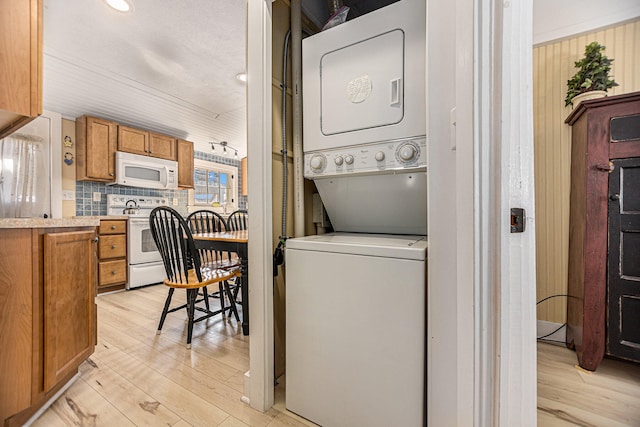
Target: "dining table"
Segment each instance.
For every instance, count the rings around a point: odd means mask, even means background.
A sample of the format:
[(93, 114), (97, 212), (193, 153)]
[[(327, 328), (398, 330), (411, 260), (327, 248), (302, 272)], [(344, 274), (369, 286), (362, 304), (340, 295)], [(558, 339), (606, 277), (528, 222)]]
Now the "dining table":
[(195, 245), (197, 249), (204, 249), (225, 252), (233, 252), (237, 254), (239, 258), (241, 267), (241, 295), (242, 317), (242, 327), (243, 335), (249, 335), (249, 305), (248, 286), (249, 282), (248, 259), (248, 230), (238, 230), (236, 231), (224, 231), (205, 233), (194, 233), (192, 234)]

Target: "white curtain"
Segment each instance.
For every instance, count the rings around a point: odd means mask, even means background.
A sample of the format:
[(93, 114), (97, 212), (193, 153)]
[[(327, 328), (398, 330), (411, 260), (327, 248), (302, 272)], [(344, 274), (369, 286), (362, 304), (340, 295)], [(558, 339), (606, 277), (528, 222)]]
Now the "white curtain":
[(49, 181), (46, 155), (43, 151), (43, 141), (41, 137), (19, 134), (15, 134), (0, 140), (0, 218), (41, 217), (48, 211), (46, 207)]

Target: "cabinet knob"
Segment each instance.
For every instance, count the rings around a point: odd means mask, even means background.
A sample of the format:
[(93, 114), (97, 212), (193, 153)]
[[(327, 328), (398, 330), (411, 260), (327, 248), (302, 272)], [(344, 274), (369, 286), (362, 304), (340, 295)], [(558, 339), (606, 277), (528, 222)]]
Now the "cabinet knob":
[(100, 240), (99, 239), (98, 237), (94, 237), (93, 240), (94, 243), (96, 243)]
[(616, 201), (620, 199), (620, 198), (619, 194), (612, 194), (609, 198), (611, 199), (609, 200)]
[(116, 247), (116, 245), (112, 245), (111, 249), (115, 249)]
[(112, 275), (116, 275), (116, 271), (112, 271), (111, 273)]
[(114, 173), (109, 173), (109, 176), (114, 176)]
[(115, 230), (116, 228), (115, 224), (114, 226), (113, 224), (111, 227), (112, 230)]

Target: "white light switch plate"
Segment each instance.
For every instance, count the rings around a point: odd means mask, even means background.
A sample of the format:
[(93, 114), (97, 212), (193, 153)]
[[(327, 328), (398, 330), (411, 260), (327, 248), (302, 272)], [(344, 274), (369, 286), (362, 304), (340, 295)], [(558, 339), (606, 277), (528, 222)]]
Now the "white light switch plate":
[(93, 201), (96, 202), (100, 202), (102, 196), (100, 192), (93, 192)]
[(68, 200), (72, 201), (75, 200), (75, 191), (71, 190), (63, 190), (62, 195), (62, 200)]
[(173, 198), (173, 206), (178, 206), (178, 198)]

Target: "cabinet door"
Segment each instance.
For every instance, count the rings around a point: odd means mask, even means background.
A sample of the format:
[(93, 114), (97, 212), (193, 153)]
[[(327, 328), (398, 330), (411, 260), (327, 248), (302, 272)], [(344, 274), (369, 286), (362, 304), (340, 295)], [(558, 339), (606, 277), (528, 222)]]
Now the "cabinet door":
[(43, 291), (44, 305), (44, 345), (43, 349), (44, 365), (44, 392), (50, 390), (61, 379), (79, 366), (79, 364), (93, 353), (95, 340), (96, 310), (95, 300), (96, 290), (96, 244), (94, 243), (95, 231), (76, 231), (44, 234), (44, 287)]
[(115, 165), (116, 137), (117, 124), (106, 120), (92, 117), (86, 117), (86, 138), (84, 146), (86, 162), (86, 178), (98, 179), (108, 181), (114, 181), (115, 177)]
[(178, 171), (178, 187), (183, 189), (190, 188), (194, 188), (194, 152), (193, 143), (185, 140), (177, 140), (177, 147)]
[(118, 134), (117, 149), (120, 151), (136, 154), (144, 155), (148, 155), (149, 147), (149, 132), (137, 129), (119, 125), (118, 128)]
[(0, 35), (0, 74), (2, 82), (0, 86), (0, 138), (8, 135), (42, 113), (42, 0), (0, 0), (0, 26), (1, 30)]
[(608, 304), (607, 353), (617, 357), (638, 362), (640, 358), (640, 289), (638, 285), (640, 281), (640, 264), (638, 260), (640, 256), (640, 158), (614, 160), (614, 170), (609, 177), (609, 223), (608, 227), (609, 245), (607, 300)]
[(0, 421), (29, 407), (31, 403), (32, 360), (30, 356), (33, 352), (33, 289), (31, 285), (33, 278), (33, 252), (31, 246), (31, 229), (0, 229), (0, 265), (0, 411)]
[(161, 158), (169, 160), (176, 160), (176, 139), (165, 135), (153, 133), (149, 133), (149, 155), (153, 157)]

